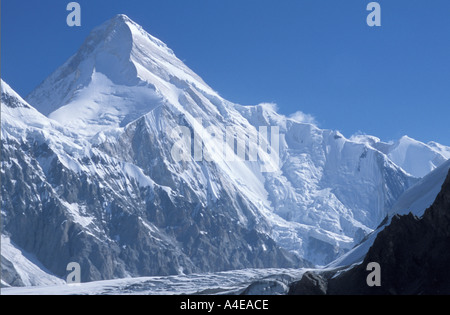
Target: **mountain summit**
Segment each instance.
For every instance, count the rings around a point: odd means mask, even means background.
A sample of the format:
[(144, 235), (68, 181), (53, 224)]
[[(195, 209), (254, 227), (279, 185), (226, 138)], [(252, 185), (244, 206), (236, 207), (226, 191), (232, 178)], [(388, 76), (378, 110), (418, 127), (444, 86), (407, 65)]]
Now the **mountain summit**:
[(121, 127), (167, 102), (177, 103), (178, 88), (183, 82), (191, 84), (212, 95), (217, 96), (215, 92), (204, 83), (202, 79), (185, 66), (164, 43), (149, 34), (125, 15), (118, 15), (92, 31), (77, 53), (58, 69), (27, 97), (28, 102), (44, 114), (68, 127), (76, 129), (80, 134), (91, 136), (108, 128)]

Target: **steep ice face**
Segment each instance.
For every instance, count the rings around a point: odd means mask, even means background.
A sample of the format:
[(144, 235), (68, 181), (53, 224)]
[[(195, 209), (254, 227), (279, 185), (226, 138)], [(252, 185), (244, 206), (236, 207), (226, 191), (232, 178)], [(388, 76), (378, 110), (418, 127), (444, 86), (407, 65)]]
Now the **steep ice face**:
[[(264, 174), (266, 181), (265, 186), (275, 213), (287, 223), (277, 223), (274, 228), (278, 241), (288, 248), (297, 252), (304, 257), (319, 264), (325, 264), (351, 248), (380, 223), (398, 196), (412, 183), (412, 179), (407, 175), (385, 155), (369, 146), (351, 141), (338, 132), (327, 130), (322, 130), (311, 124), (304, 124), (284, 118), (282, 131), (283, 139), (281, 149), (282, 163), (281, 172)], [(280, 122), (280, 117), (270, 118)]]

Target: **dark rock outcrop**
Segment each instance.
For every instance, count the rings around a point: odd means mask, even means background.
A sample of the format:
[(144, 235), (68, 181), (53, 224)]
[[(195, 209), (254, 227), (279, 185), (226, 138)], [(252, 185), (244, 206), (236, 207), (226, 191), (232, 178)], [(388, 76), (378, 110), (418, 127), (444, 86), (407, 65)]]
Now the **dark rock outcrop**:
[[(427, 295), (450, 295), (450, 172), (431, 208), (427, 209), (423, 217), (419, 218), (411, 214), (404, 216), (394, 216), (390, 225), (380, 232), (362, 264), (340, 274), (328, 275), (307, 273), (300, 281), (292, 284), (290, 294), (323, 294), (325, 290), (328, 295)], [(369, 287), (367, 283), (367, 278), (370, 272), (365, 269), (371, 261), (379, 264), (381, 268), (381, 286)]]
[(289, 295), (325, 295), (327, 292), (328, 283), (326, 279), (322, 275), (312, 272), (308, 272), (303, 275), (301, 280), (295, 283), (291, 286), (289, 291)]
[[(3, 257), (1, 257), (1, 278), (3, 282), (7, 283), (11, 286), (14, 286), (19, 287), (24, 286), (24, 284), (20, 277), (20, 276), (14, 266), (10, 261)], [(3, 284), (0, 284), (0, 287), (3, 287)]]

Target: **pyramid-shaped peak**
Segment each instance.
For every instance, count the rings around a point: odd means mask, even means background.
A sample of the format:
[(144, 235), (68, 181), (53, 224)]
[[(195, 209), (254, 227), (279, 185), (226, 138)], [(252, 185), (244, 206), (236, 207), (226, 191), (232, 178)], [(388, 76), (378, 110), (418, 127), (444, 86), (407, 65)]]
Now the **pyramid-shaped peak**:
[[(182, 89), (190, 85), (195, 86), (210, 94), (215, 95), (214, 91), (197, 75), (182, 62), (165, 43), (150, 34), (142, 27), (123, 14), (119, 14), (93, 29), (80, 48), (67, 62), (60, 67), (26, 98), (29, 102), (45, 115), (49, 115), (63, 106), (71, 105), (88, 104), (78, 101), (89, 89), (99, 95), (110, 95), (112, 90), (116, 91), (122, 87), (134, 87), (146, 85), (160, 92), (167, 100), (174, 95), (173, 90), (178, 88)], [(84, 96), (89, 99), (92, 95)]]
[(127, 16), (123, 14), (119, 14), (106, 21), (99, 26), (94, 28), (87, 39), (88, 40), (93, 37), (98, 39), (103, 38), (108, 38), (112, 34), (114, 34), (122, 30), (128, 34), (131, 40), (131, 36), (130, 27), (134, 27), (142, 28), (138, 24), (133, 21)]
[(140, 25), (124, 14), (118, 14), (92, 30), (80, 51), (92, 52), (96, 48), (105, 44), (109, 47), (113, 46), (114, 47), (119, 48), (122, 53), (124, 52), (123, 47), (127, 47), (127, 52), (129, 53), (133, 45), (137, 43), (141, 46), (146, 46), (151, 45), (158, 48), (163, 53), (171, 56), (175, 56), (172, 50), (163, 42), (150, 34)]
[(127, 15), (123, 14), (118, 14), (111, 19), (114, 20), (126, 22), (132, 22), (134, 23)]
[(112, 18), (103, 23), (99, 28), (113, 29), (122, 26), (129, 26), (127, 27), (134, 26), (138, 28), (141, 29), (143, 28), (141, 26), (126, 15), (124, 14), (117, 14)]

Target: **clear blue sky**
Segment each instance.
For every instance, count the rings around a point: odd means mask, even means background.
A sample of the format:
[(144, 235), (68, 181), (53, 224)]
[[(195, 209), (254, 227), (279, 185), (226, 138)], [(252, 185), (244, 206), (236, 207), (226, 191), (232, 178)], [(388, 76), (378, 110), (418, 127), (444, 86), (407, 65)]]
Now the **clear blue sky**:
[(167, 43), (181, 59), (226, 99), (241, 104), (256, 104), (262, 102), (276, 102), (282, 113), (287, 115), (299, 110), (313, 115), (322, 128), (337, 129), (347, 136), (359, 131), (377, 136), (386, 141), (396, 139), (405, 134), (422, 141), (437, 141), (450, 146), (450, 0), (379, 0), (382, 10), (382, 27), (370, 28), (366, 23), (368, 0), (120, 0), (79, 0), (82, 10), (82, 27), (70, 29), (66, 24), (66, 5), (71, 1), (57, 0), (2, 0), (1, 5), (1, 62), (2, 78), (21, 94), (25, 96), (54, 70), (75, 53), (92, 28), (119, 13), (126, 14), (155, 36)]

